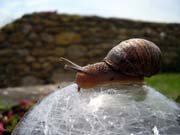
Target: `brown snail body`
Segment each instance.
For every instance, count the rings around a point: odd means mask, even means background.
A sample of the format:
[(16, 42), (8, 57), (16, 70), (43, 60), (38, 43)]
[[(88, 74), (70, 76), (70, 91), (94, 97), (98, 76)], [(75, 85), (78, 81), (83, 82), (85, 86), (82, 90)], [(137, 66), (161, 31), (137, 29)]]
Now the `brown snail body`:
[(160, 68), (161, 52), (159, 48), (153, 43), (144, 39), (131, 39), (124, 41), (119, 44), (110, 50), (109, 52), (102, 62), (100, 62), (82, 67), (81, 67), (66, 59), (61, 57), (61, 61), (62, 60), (71, 64), (72, 65), (65, 65), (66, 70), (67, 69), (74, 70), (78, 72), (76, 75), (76, 80), (75, 80), (79, 87), (80, 88), (89, 88), (94, 87), (98, 85), (110, 83), (121, 83), (125, 84), (134, 83), (142, 83), (144, 78), (145, 77), (149, 77), (159, 72)]

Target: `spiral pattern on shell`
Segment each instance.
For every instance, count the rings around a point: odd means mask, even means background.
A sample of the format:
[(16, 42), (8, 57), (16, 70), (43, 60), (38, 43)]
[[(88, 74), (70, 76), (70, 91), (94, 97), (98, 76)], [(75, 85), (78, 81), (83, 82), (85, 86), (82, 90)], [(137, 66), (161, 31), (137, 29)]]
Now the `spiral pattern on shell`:
[(149, 77), (157, 73), (160, 69), (161, 52), (159, 48), (153, 43), (144, 39), (139, 39), (134, 38), (136, 39), (130, 39), (122, 42), (110, 50), (110, 51), (104, 59), (105, 62), (114, 70), (120, 73), (125, 75), (136, 76), (145, 76)]

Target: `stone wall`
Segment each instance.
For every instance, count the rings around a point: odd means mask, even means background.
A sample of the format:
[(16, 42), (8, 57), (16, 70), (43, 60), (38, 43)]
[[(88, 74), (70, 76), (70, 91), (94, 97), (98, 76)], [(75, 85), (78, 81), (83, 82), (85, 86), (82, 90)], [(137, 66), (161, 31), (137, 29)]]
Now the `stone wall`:
[(176, 72), (180, 71), (180, 24), (174, 24), (152, 23), (141, 22), (111, 18), (107, 19), (93, 16), (89, 17), (74, 15), (57, 14), (56, 12), (43, 12), (39, 13), (35, 13), (26, 15), (20, 18), (0, 29), (0, 87), (27, 85), (41, 84), (54, 83), (73, 79), (71, 72), (63, 70), (62, 66), (58, 60), (59, 57), (63, 56), (81, 65), (87, 65), (85, 64), (96, 62), (102, 59), (110, 49), (121, 41), (131, 38), (137, 38), (135, 37), (145, 38), (154, 42), (160, 47), (163, 53), (162, 70), (161, 72)]

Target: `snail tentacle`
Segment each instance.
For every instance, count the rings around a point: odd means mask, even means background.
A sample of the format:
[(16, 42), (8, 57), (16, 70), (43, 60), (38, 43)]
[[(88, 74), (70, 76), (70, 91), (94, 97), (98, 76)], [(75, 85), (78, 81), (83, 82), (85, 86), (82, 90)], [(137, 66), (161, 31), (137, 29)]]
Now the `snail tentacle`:
[[(65, 69), (74, 71), (83, 73), (91, 75), (89, 73), (84, 71), (83, 68), (84, 67), (82, 67), (67, 59), (62, 57), (60, 57), (60, 61), (62, 61), (66, 63), (68, 63), (68, 64), (65, 64), (64, 67)], [(69, 63), (70, 65), (68, 65)]]
[(82, 68), (82, 67), (67, 59), (63, 57), (59, 57), (61, 58), (59, 60), (74, 66), (75, 67), (80, 68), (78, 69)]

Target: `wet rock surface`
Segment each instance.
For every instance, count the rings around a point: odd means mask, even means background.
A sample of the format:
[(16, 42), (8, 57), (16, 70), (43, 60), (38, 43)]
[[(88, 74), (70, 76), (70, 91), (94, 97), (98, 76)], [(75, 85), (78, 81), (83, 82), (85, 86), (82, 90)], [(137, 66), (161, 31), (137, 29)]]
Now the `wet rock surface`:
[(127, 39), (136, 37), (145, 38), (157, 44), (162, 51), (162, 72), (171, 71), (175, 72), (180, 70), (180, 24), (149, 23), (119, 19), (111, 18), (107, 19), (94, 16), (90, 17), (74, 15), (57, 14), (56, 12), (39, 12), (41, 13), (36, 13), (25, 15), (21, 18), (16, 20), (0, 29), (0, 75), (0, 87), (17, 86), (23, 85), (24, 81), (29, 76), (36, 78), (36, 82), (33, 84), (40, 84), (55, 83), (53, 78), (55, 70), (61, 69), (64, 74), (68, 73), (62, 67), (58, 60), (61, 56), (69, 58), (78, 64), (84, 65), (102, 60), (110, 49), (122, 41)]

